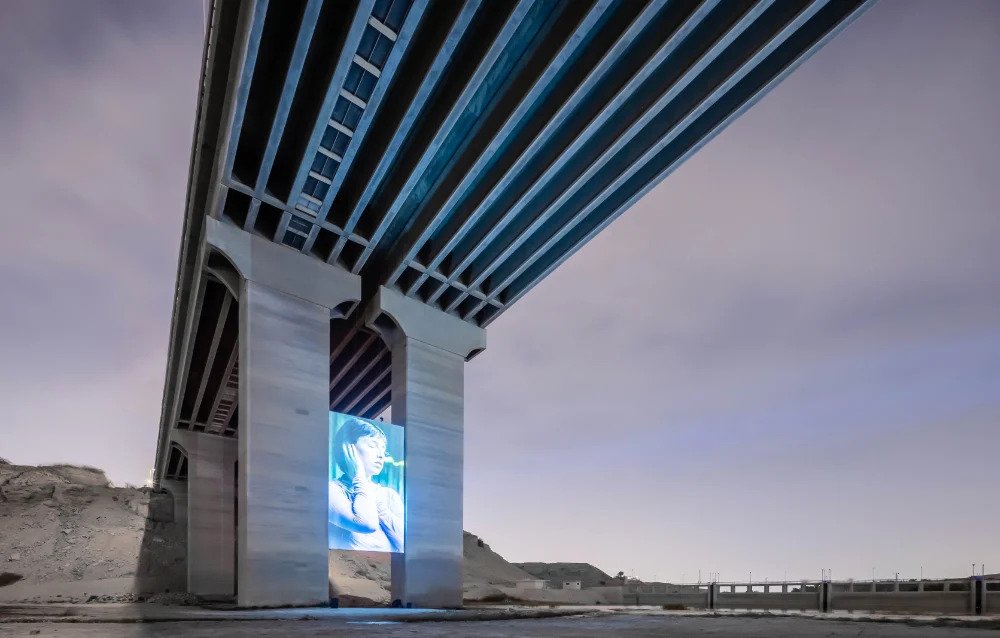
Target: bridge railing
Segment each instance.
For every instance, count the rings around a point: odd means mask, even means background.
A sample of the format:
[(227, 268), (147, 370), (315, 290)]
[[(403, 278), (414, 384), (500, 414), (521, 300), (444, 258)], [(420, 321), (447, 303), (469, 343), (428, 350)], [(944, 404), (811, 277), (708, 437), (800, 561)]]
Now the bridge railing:
[(806, 581), (755, 583), (747, 582), (718, 582), (693, 585), (641, 584), (629, 583), (622, 588), (625, 604), (650, 605), (695, 609), (735, 609), (781, 611), (864, 612), (920, 614), (1000, 614), (1000, 579), (976, 577), (969, 579), (901, 581)]

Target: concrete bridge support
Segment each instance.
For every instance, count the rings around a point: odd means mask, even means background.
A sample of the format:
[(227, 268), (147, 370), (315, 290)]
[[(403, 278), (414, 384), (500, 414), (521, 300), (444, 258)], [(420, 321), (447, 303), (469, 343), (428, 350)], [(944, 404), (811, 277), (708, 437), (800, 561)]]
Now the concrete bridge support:
[(239, 407), (237, 497), (236, 602), (241, 606), (325, 605), (328, 600), (327, 515), (330, 318), (345, 316), (360, 300), (360, 277), (232, 227), (209, 219), (205, 235), (209, 245), (228, 259), (239, 275)]
[(187, 433), (177, 433), (188, 455), (187, 521), (188, 525), (187, 586), (188, 592), (206, 598), (228, 598), (234, 594), (235, 580), (234, 564), (235, 546), (235, 478), (237, 441), (220, 437)]
[(392, 360), (392, 420), (406, 428), (406, 521), (404, 553), (392, 555), (392, 599), (405, 606), (437, 608), (456, 608), (462, 605), (462, 530), (464, 395), (464, 367), (466, 360), (486, 347), (486, 331), (386, 288), (381, 288), (366, 311), (366, 320), (369, 326), (380, 332), (390, 347)]
[(329, 309), (250, 280), (245, 280), (241, 296), (240, 335), (241, 373), (240, 393), (238, 586), (237, 595), (240, 606), (258, 606), (325, 603), (328, 599), (326, 511), (327, 506), (328, 444)]

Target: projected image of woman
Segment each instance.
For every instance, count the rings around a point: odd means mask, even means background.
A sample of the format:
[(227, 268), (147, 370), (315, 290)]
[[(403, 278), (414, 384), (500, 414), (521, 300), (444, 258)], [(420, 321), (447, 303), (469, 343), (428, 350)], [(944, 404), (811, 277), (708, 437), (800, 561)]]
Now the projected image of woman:
[(329, 544), (331, 548), (393, 552), (403, 552), (403, 503), (398, 491), (373, 481), (382, 471), (386, 461), (387, 438), (377, 426), (355, 418), (349, 418), (335, 434), (332, 444), (332, 452), (336, 465), (343, 473), (338, 479), (329, 481)]

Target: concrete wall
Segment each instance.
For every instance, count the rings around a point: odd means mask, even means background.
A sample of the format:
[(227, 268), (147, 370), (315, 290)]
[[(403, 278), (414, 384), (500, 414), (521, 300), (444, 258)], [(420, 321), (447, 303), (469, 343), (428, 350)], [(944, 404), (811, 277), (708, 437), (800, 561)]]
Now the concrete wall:
[(893, 592), (833, 592), (831, 596), (831, 611), (872, 611), (918, 613), (966, 614), (970, 612), (970, 592)]
[(989, 581), (985, 583), (983, 595), (983, 614), (1000, 614), (1000, 581)]
[(817, 610), (819, 606), (819, 596), (818, 592), (792, 593), (719, 593), (715, 608), (722, 609), (753, 609), (776, 610)]
[(672, 606), (679, 605), (691, 609), (708, 609), (708, 592), (675, 593), (630, 593), (623, 596), (623, 603), (630, 604), (657, 606), (667, 605)]

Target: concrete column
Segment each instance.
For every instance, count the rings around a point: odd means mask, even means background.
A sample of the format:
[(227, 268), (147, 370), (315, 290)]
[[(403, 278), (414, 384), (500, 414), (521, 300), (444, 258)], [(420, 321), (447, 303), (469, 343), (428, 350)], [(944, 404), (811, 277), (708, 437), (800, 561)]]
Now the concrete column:
[(390, 347), (392, 358), (392, 420), (406, 428), (406, 523), (403, 554), (393, 554), (391, 598), (406, 606), (433, 608), (454, 608), (462, 606), (462, 569), (463, 549), (462, 530), (464, 395), (464, 364), (469, 357), (485, 347), (485, 331), (473, 325), (382, 287), (366, 313), (366, 321), (383, 335)]
[(208, 598), (229, 598), (233, 596), (235, 584), (234, 562), (235, 550), (235, 496), (234, 485), (237, 450), (235, 440), (218, 436), (190, 433), (185, 439), (185, 449), (188, 454), (187, 519), (188, 531), (187, 554), (187, 587), (189, 593)]
[(206, 225), (206, 241), (238, 271), (240, 282), (239, 361), (238, 526), (236, 560), (237, 601), (240, 606), (326, 605), (329, 597), (327, 530), (330, 319), (347, 315), (360, 299), (360, 277), (210, 218)]
[(308, 605), (328, 602), (328, 557), (326, 525), (327, 506), (329, 377), (329, 309), (250, 281), (245, 281), (240, 302), (240, 368), (238, 604), (244, 606)]
[[(136, 573), (136, 593), (182, 592), (187, 591), (188, 576), (187, 561), (188, 508), (187, 504), (188, 484), (187, 480), (180, 480), (164, 478), (160, 480), (159, 486), (163, 493), (150, 495), (150, 521), (154, 525), (153, 529), (147, 528), (144, 533)], [(172, 541), (179, 541), (182, 545), (183, 553), (179, 555), (172, 549), (167, 549), (155, 539), (160, 536), (159, 522), (170, 525), (164, 531), (170, 535)], [(164, 515), (168, 513), (160, 508), (164, 502), (171, 504), (170, 518)], [(172, 558), (169, 562), (159, 560), (159, 556)], [(160, 554), (161, 547), (168, 554)], [(160, 506), (153, 506), (157, 502), (161, 502)], [(179, 563), (173, 563), (177, 559), (181, 559)]]

